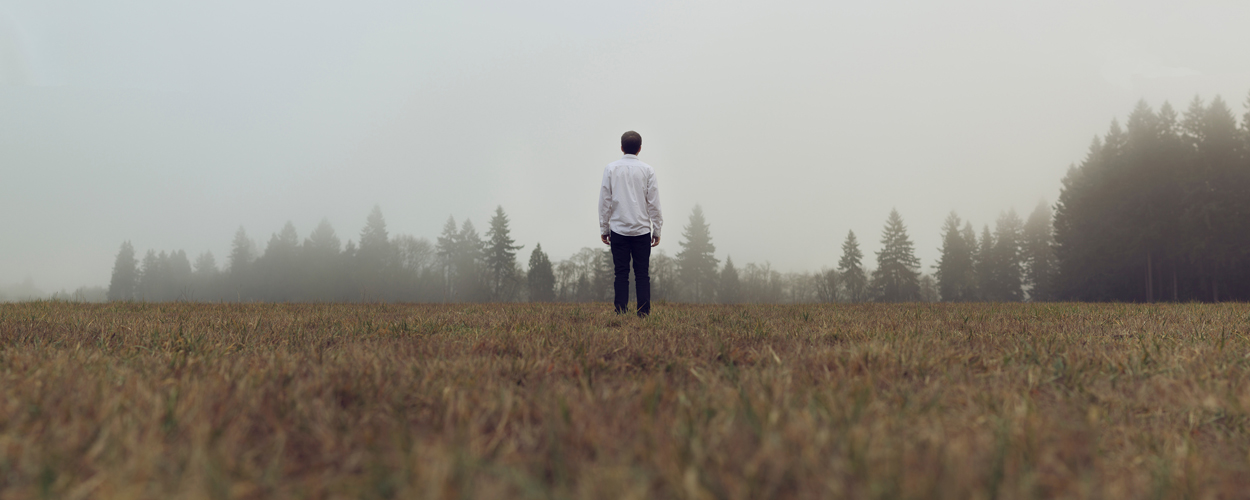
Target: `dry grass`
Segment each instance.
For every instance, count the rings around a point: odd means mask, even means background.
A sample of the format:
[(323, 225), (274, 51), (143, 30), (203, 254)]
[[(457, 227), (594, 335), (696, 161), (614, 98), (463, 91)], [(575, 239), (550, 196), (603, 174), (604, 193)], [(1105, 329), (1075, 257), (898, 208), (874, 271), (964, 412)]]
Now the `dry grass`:
[(1234, 498), (1250, 496), (1250, 307), (1243, 305), (1145, 305), (659, 306), (652, 318), (615, 317), (605, 305), (161, 305), (0, 304), (0, 498), (772, 498)]

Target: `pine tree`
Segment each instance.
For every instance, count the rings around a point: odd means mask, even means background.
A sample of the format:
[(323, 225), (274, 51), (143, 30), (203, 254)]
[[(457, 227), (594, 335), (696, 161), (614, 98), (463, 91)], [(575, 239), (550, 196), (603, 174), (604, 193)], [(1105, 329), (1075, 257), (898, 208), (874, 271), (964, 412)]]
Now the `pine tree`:
[(293, 223), (288, 221), (280, 232), (272, 235), (263, 254), (256, 260), (256, 274), (260, 281), (261, 299), (271, 301), (285, 301), (296, 300), (295, 295), (299, 289), (299, 253), (300, 247), (298, 234)]
[[(282, 254), (282, 258), (294, 260), (298, 252), (300, 243), (296, 228), (291, 221), (287, 221), (284, 225), (281, 231), (273, 236), (270, 244), (275, 252)], [(266, 254), (271, 250), (267, 247)]]
[(838, 264), (838, 270), (841, 275), (848, 301), (857, 303), (869, 300), (870, 296), (867, 276), (862, 266), (863, 255), (853, 231), (848, 231), (848, 235), (842, 246), (842, 255)]
[(1243, 159), (1240, 136), (1234, 116), (1222, 99), (1217, 95), (1197, 119), (1199, 140), (1193, 166), (1205, 182), (1191, 187), (1188, 205), (1189, 226), (1193, 231), (1193, 253), (1204, 263), (1206, 288), (1210, 289), (1209, 301), (1216, 302), (1235, 297), (1237, 287), (1247, 287), (1236, 279), (1242, 274), (1239, 268), (1244, 267), (1247, 245), (1250, 245), (1250, 222), (1247, 213), (1240, 211), (1248, 205), (1247, 200), (1250, 196), (1250, 170)]
[(169, 255), (168, 264), (166, 271), (167, 276), (166, 281), (167, 285), (166, 296), (171, 299), (184, 301), (192, 299), (192, 278), (193, 270), (190, 262), (184, 250), (177, 250)]
[(971, 258), (969, 265), (969, 274), (967, 281), (969, 287), (967, 300), (972, 301), (982, 300), (979, 288), (980, 279), (977, 274), (978, 264), (978, 242), (975, 230), (970, 221), (965, 221), (963, 228), (960, 234), (969, 253)]
[(138, 300), (148, 302), (156, 302), (162, 299), (159, 294), (160, 290), (160, 282), (162, 278), (162, 270), (161, 259), (166, 258), (163, 254), (159, 256), (155, 251), (150, 249), (146, 253), (141, 262), (141, 267), (139, 272), (138, 289)]
[(936, 267), (937, 288), (942, 301), (950, 302), (965, 302), (975, 300), (975, 276), (973, 268), (973, 251), (961, 230), (961, 219), (953, 210), (945, 221), (942, 231), (943, 244), (941, 250), (941, 256)]
[(361, 231), (358, 249), (355, 260), (358, 284), (363, 298), (367, 300), (384, 300), (393, 294), (394, 273), (398, 271), (398, 255), (388, 233), (383, 215), (379, 207), (375, 205), (367, 218), (365, 227)]
[(232, 249), (229, 258), (229, 271), (233, 278), (240, 279), (248, 271), (248, 267), (255, 258), (254, 251), (254, 245), (250, 238), (248, 238), (243, 227), (240, 227), (236, 232), (232, 245)]
[(516, 284), (516, 251), (524, 247), (516, 244), (510, 236), (509, 221), (501, 206), (497, 206), (495, 213), (490, 222), (490, 227), (486, 234), (488, 239), (485, 256), (485, 265), (488, 276), (488, 283), (492, 301), (510, 300)]
[(485, 248), (485, 244), (481, 239), (472, 222), (466, 219), (462, 225), (458, 238), (458, 246), (454, 260), (455, 280), (455, 288), (459, 293), (459, 300), (477, 302), (484, 301), (489, 298), (489, 290), (484, 281), (482, 266)]
[(530, 256), (527, 274), (527, 286), (530, 302), (551, 302), (555, 300), (555, 278), (552, 265), (547, 254), (541, 248), (540, 243), (536, 245)]
[(342, 244), (328, 220), (323, 218), (318, 225), (304, 242), (304, 250), (308, 253), (322, 257), (336, 257), (341, 251)]
[(977, 280), (978, 300), (992, 301), (991, 294), (996, 278), (997, 267), (995, 262), (994, 239), (988, 225), (984, 225), (977, 249), (974, 264)]
[(732, 261), (731, 257), (727, 257), (725, 263), (724, 267), (720, 274), (719, 283), (720, 287), (717, 294), (720, 302), (724, 304), (737, 304), (740, 300), (740, 281), (738, 273)]
[(1084, 162), (1071, 168), (1065, 177), (1053, 219), (1054, 254), (1059, 268), (1050, 288), (1053, 297), (1066, 300), (1113, 301), (1197, 300), (1208, 301), (1250, 298), (1250, 266), (1246, 266), (1245, 250), (1250, 244), (1250, 178), (1247, 124), (1240, 125), (1219, 96), (1208, 103), (1196, 96), (1181, 116), (1166, 102), (1156, 114), (1141, 101), (1128, 117), (1126, 131), (1114, 120), (1106, 135), (1095, 140)]
[(195, 261), (192, 274), (192, 281), (197, 300), (219, 300), (223, 298), (220, 294), (218, 284), (220, 273), (214, 255), (210, 252), (205, 252), (200, 254)]
[(1023, 231), (1023, 260), (1025, 267), (1025, 283), (1028, 287), (1029, 300), (1033, 302), (1054, 301), (1053, 280), (1057, 266), (1053, 250), (1052, 215), (1049, 205), (1043, 201), (1038, 204), (1025, 223)]
[(368, 216), (364, 227), (361, 232), (359, 243), (360, 258), (373, 258), (380, 262), (384, 259), (383, 255), (389, 251), (390, 240), (384, 217), (379, 206), (375, 205)]
[(676, 255), (681, 278), (689, 293), (690, 299), (694, 302), (709, 302), (713, 300), (716, 286), (717, 272), (719, 261), (714, 257), (715, 249), (710, 232), (710, 225), (706, 222), (701, 206), (695, 205), (688, 224), (683, 231), (684, 241), (680, 242), (682, 250)]
[(107, 301), (129, 301), (135, 299), (138, 277), (138, 264), (133, 247), (130, 242), (126, 241), (122, 245), (116, 257), (109, 288), (107, 294)]
[(444, 302), (455, 301), (459, 291), (455, 287), (456, 283), (455, 276), (456, 271), (455, 266), (458, 259), (461, 245), (460, 236), (454, 217), (450, 215), (443, 228), (442, 234), (437, 238), (436, 253), (442, 269), (443, 297)]
[(993, 245), (989, 260), (990, 278), (984, 291), (986, 295), (985, 299), (990, 301), (1011, 302), (1020, 302), (1023, 298), (1023, 274), (1021, 252), (1022, 229), (1023, 223), (1013, 209), (1002, 214), (996, 222)]
[(255, 245), (247, 235), (243, 227), (239, 227), (232, 242), (231, 252), (228, 258), (228, 275), (230, 287), (234, 293), (232, 298), (239, 301), (252, 299), (252, 289), (253, 277), (249, 274), (255, 257)]
[(204, 252), (197, 257), (194, 266), (194, 274), (202, 276), (211, 276), (215, 275), (219, 272), (216, 263), (215, 258), (211, 252)]
[(348, 278), (346, 262), (342, 254), (342, 242), (327, 219), (323, 218), (305, 240), (300, 251), (304, 277), (303, 296), (309, 300), (323, 301), (344, 300), (354, 297), (354, 293), (347, 289)]
[(914, 246), (907, 235), (905, 226), (901, 217), (896, 210), (892, 210), (882, 233), (882, 249), (877, 252), (877, 267), (872, 274), (877, 294), (877, 300), (883, 302), (907, 302), (920, 300), (919, 260), (914, 253)]

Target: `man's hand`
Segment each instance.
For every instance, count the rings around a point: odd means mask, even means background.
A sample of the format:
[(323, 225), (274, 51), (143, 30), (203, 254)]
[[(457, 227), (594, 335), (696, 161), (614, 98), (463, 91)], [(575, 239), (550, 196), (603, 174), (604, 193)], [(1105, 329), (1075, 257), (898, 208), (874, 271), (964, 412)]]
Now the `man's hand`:
[(651, 243), (651, 247), (655, 247), (659, 245), (660, 241), (660, 237), (656, 236), (655, 235), (652, 239)]
[(601, 236), (601, 241), (606, 245), (610, 245), (609, 236), (610, 235), (605, 234)]

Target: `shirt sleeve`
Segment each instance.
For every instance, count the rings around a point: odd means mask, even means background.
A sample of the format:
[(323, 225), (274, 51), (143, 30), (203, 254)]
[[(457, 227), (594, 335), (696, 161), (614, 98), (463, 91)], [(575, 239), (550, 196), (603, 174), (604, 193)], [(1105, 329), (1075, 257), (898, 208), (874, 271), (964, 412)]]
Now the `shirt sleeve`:
[(608, 235), (610, 231), (609, 226), (609, 222), (611, 214), (612, 196), (609, 173), (610, 168), (605, 166), (599, 196), (598, 210), (599, 216), (600, 235)]
[(647, 211), (651, 222), (652, 228), (652, 236), (656, 238), (660, 237), (663, 221), (659, 196), (658, 182), (654, 170), (650, 170), (648, 177), (646, 196)]

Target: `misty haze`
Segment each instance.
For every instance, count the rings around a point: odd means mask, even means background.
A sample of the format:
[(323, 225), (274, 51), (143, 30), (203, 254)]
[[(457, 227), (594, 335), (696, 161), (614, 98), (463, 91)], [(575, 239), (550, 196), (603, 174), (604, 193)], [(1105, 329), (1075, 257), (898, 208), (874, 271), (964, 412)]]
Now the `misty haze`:
[[(244, 227), (258, 259), (289, 221), (302, 241), (326, 220), (343, 245), (355, 241), (372, 207), (381, 207), (388, 232), (434, 243), (449, 217), (484, 227), (498, 205), (506, 209), (524, 272), (530, 252), (540, 244), (553, 263), (587, 260), (582, 248), (596, 249), (593, 205), (599, 170), (619, 154), (614, 138), (633, 128), (648, 138), (643, 155), (662, 178), (670, 233), (658, 250), (673, 258), (682, 249), (680, 233), (697, 203), (710, 225), (720, 272), (730, 258), (740, 270), (750, 264), (791, 284), (837, 267), (848, 231), (856, 233), (867, 270), (875, 268), (886, 218), (895, 208), (905, 223), (921, 274), (936, 279), (946, 217), (953, 211), (980, 235), (1012, 209), (1022, 221), (1041, 203), (1056, 206), (1069, 166), (1085, 163), (1091, 136), (1104, 136), (1112, 118), (1124, 122), (1141, 99), (1155, 111), (1167, 102), (1182, 116), (1196, 95), (1206, 104), (1220, 96), (1235, 117), (1250, 86), (1250, 62), (1231, 50), (1250, 8), (1233, 2), (1203, 10), (1171, 5), (1069, 4), (1009, 6), (986, 2), (862, 5), (665, 2), (593, 7), (570, 2), (535, 3), (523, 9), (499, 5), (416, 6), (383, 2), (360, 6), (219, 3), (212, 6), (97, 5), (61, 8), (57, 2), (8, 2), (0, 6), (1, 162), (4, 167), (0, 287), (5, 297), (97, 296), (108, 286), (121, 242), (130, 242), (139, 261), (150, 251), (185, 254), (188, 263), (209, 252), (224, 273), (237, 229)], [(1151, 297), (1210, 300), (1200, 294), (1158, 290)], [(818, 300), (815, 292), (800, 290), (773, 301)], [(1071, 298), (1146, 300), (1146, 296), (1103, 294)], [(394, 300), (432, 300), (430, 294), (409, 295)], [(186, 299), (218, 297), (202, 290)]]
[(0, 498), (172, 498), (1025, 498), (1136, 499), (1246, 498), (1250, 485), (1250, 170), (1250, 2), (1226, 0), (767, 2), (689, 0), (624, 2), (225, 0), (210, 2), (0, 0)]

